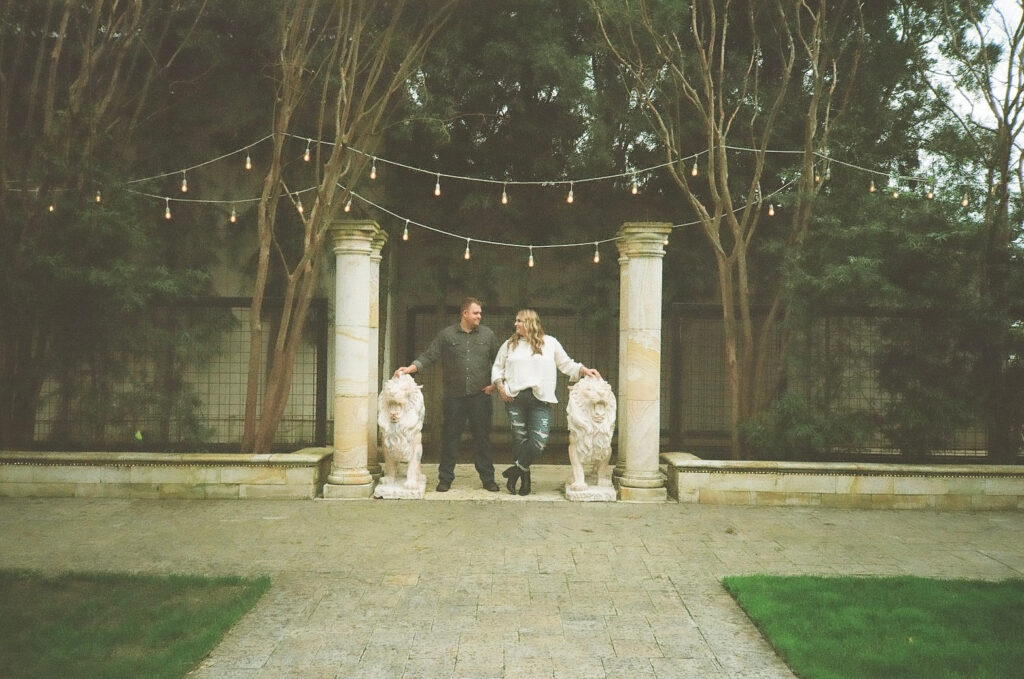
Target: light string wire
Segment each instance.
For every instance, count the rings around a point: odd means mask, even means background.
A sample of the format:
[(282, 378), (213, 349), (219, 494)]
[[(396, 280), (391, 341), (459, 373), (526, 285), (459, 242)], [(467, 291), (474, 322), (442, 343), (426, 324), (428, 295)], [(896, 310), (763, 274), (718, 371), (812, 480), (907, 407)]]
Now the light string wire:
[[(407, 218), (391, 210), (380, 205), (340, 183), (337, 186), (367, 205), (381, 212), (404, 222), (406, 226), (415, 226), (437, 234), (457, 239), (461, 241), (466, 241), (468, 247), (470, 243), (477, 243), (486, 245), (524, 249), (548, 249), (582, 247), (596, 247), (602, 244), (618, 241), (621, 237), (617, 236), (601, 239), (567, 243), (541, 244), (527, 244), (499, 241), (483, 238), (469, 237)], [(775, 196), (789, 189), (800, 180), (794, 179), (787, 182), (774, 191), (762, 197), (762, 202)], [(703, 224), (704, 220), (696, 220), (689, 222), (671, 224), (671, 230)], [(756, 204), (747, 203), (732, 210), (732, 214), (737, 214)], [(713, 219), (720, 219), (729, 213), (724, 213)]]
[[(476, 177), (425, 169), (372, 154), (348, 145), (346, 149), (382, 164), (401, 168), (409, 171), (445, 179), (508, 186), (548, 186), (570, 185), (626, 178), (635, 180), (638, 176), (651, 173), (677, 163), (686, 164), (708, 153), (706, 149), (678, 159), (643, 168), (628, 170), (620, 173), (573, 179), (523, 180)], [(139, 196), (171, 202), (217, 205), (234, 205), (258, 202), (262, 197), (227, 199), (210, 199), (186, 198), (131, 189), (126, 186), (182, 175), (222, 160), (248, 151), (274, 137), (272, 133), (235, 150), (184, 168), (126, 181), (124, 190)], [(493, 246), (537, 249), (597, 246), (601, 244), (616, 241), (618, 237), (559, 244), (524, 244), (469, 237), (406, 218), (378, 204), (338, 183), (342, 189), (374, 209), (405, 222), (406, 226), (413, 225), (444, 236)], [(825, 153), (812, 151), (812, 156), (826, 164), (832, 163), (875, 176), (886, 177), (896, 182), (935, 185), (935, 178), (915, 175), (899, 175), (836, 159)], [(806, 152), (799, 150), (758, 149), (725, 144), (724, 148), (730, 151), (779, 155), (801, 155)], [(752, 205), (758, 205), (791, 188), (799, 180), (793, 179), (768, 194), (761, 194), (758, 188), (759, 200), (733, 209), (733, 214), (746, 210)], [(292, 133), (283, 133), (285, 137), (305, 141), (308, 147), (315, 141), (318, 145), (335, 146), (336, 142), (324, 141)], [(293, 201), (304, 193), (317, 191), (318, 187), (314, 186), (293, 191), (281, 192), (281, 196), (289, 196)], [(702, 219), (671, 225), (672, 230), (702, 224)], [(57, 188), (54, 193), (72, 190)], [(722, 218), (724, 214), (712, 219)]]

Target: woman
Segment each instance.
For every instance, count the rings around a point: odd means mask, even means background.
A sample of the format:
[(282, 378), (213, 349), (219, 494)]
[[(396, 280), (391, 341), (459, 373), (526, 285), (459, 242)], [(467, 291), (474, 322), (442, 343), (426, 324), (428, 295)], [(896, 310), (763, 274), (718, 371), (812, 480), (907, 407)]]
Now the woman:
[(515, 464), (503, 472), (508, 490), (515, 495), (517, 485), (522, 482), (517, 494), (525, 496), (531, 493), (530, 466), (545, 448), (550, 427), (552, 405), (557, 403), (555, 392), (557, 369), (574, 381), (586, 376), (601, 377), (597, 369), (589, 369), (571, 359), (557, 339), (544, 333), (537, 311), (523, 308), (516, 314), (514, 334), (500, 347), (492, 368), (492, 381), (505, 403), (515, 444)]

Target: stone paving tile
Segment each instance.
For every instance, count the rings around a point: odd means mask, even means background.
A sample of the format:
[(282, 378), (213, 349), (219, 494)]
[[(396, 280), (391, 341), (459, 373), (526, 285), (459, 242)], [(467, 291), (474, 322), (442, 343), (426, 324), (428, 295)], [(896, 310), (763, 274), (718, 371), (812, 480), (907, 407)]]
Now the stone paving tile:
[(792, 675), (719, 583), (723, 576), (742, 573), (914, 575), (1001, 579), (1024, 576), (1024, 523), (1017, 512), (956, 512), (695, 506), (673, 504), (567, 503), (549, 478), (543, 501), (501, 501), (478, 487), (471, 466), (458, 468), (458, 481), (446, 499), (428, 491), (430, 502), (346, 501), (182, 501), (103, 499), (0, 499), (0, 568), (162, 573), (270, 575), (273, 586), (188, 679), (339, 678), (612, 678), (791, 679)]

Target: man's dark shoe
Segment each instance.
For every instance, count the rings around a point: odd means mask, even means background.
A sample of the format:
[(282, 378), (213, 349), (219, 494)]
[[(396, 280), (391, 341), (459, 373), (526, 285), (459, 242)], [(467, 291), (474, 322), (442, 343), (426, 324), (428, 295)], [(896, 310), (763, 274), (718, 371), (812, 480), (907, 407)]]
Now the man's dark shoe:
[(490, 492), (498, 492), (499, 488), (496, 482), (492, 479), (485, 481), (482, 483), (484, 489)]
[(447, 492), (451, 486), (451, 481), (440, 480), (439, 481), (436, 487), (436, 492)]

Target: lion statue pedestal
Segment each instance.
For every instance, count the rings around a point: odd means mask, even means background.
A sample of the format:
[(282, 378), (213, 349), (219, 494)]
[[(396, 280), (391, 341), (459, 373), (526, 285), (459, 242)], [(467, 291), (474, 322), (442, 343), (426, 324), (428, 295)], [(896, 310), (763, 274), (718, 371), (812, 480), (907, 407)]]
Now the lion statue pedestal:
[[(612, 484), (609, 462), (611, 454), (611, 441), (615, 426), (616, 400), (610, 385), (603, 378), (585, 377), (570, 389), (567, 407), (567, 417), (569, 432), (569, 454), (572, 476), (565, 486), (565, 497), (571, 501), (615, 501), (618, 495)], [(585, 475), (585, 465), (594, 467), (594, 485), (588, 485)]]
[[(387, 499), (424, 499), (427, 478), (421, 472), (420, 462), (422, 457), (422, 429), (424, 421), (425, 409), (421, 388), (410, 375), (404, 375), (386, 381), (378, 398), (378, 423), (381, 433), (385, 460), (384, 473), (374, 490), (373, 497)], [(403, 463), (407, 466), (405, 478), (399, 478), (399, 467)]]

